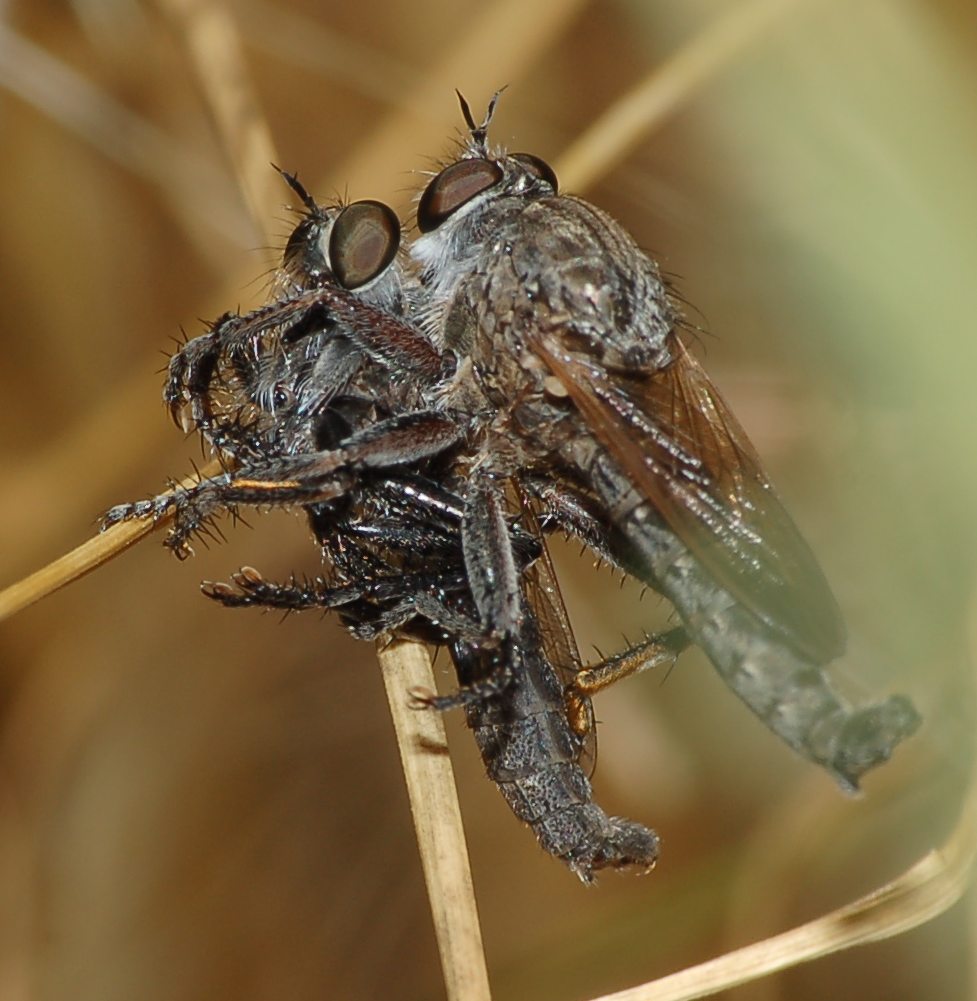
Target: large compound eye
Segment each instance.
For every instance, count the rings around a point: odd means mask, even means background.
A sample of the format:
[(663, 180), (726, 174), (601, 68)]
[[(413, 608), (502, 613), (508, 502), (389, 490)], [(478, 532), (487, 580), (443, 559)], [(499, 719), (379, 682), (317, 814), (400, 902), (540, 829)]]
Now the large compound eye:
[(359, 287), (376, 277), (390, 265), (397, 253), (400, 239), (400, 223), (395, 213), (386, 204), (372, 200), (363, 200), (351, 204), (343, 209), (335, 220), (329, 239), (329, 256), (333, 274), (344, 288), (351, 290)]
[(501, 167), (493, 161), (479, 158), (460, 160), (444, 169), (433, 179), (425, 190), (418, 204), (417, 215), (418, 227), (422, 233), (430, 232), (474, 197), (499, 183), (504, 175)]
[(532, 154), (522, 153), (513, 153), (510, 158), (516, 160), (529, 170), (534, 176), (550, 185), (555, 193), (559, 191), (557, 177), (555, 171), (546, 161)]

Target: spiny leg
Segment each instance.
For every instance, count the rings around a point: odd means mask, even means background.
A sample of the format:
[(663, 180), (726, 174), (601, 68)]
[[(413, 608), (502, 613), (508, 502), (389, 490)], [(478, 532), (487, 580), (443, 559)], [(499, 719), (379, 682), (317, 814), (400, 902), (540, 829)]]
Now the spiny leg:
[(243, 567), (231, 577), (232, 583), (202, 582), (202, 593), (226, 607), (259, 607), (290, 611), (302, 611), (314, 608), (340, 611), (346, 623), (359, 638), (374, 640), (384, 633), (398, 630), (417, 616), (429, 623), (442, 641), (449, 636), (464, 638), (475, 643), (480, 637), (478, 622), (452, 607), (446, 596), (448, 592), (464, 588), (464, 578), (458, 574), (401, 574), (392, 569), (389, 575), (358, 583), (330, 585), (322, 578), (301, 582), (293, 580), (285, 584), (269, 581), (252, 567)]
[(684, 627), (679, 626), (665, 632), (653, 635), (621, 652), (579, 671), (567, 686), (564, 696), (568, 719), (574, 730), (580, 735), (586, 734), (593, 724), (590, 701), (594, 694), (625, 678), (665, 664), (671, 664), (692, 642)]
[(504, 640), (496, 646), (497, 641), (485, 639), (479, 642), (452, 642), (452, 658), (457, 666), (480, 659), (495, 646), (490, 669), (481, 677), (461, 684), (457, 690), (447, 695), (438, 695), (427, 690), (418, 688), (412, 689), (410, 693), (415, 708), (429, 708), (441, 711), (464, 707), (497, 697), (505, 692), (515, 681), (520, 655), (517, 644), (510, 640)]
[(103, 516), (100, 525), (102, 530), (118, 522), (150, 516), (157, 520), (173, 508), (176, 521), (165, 543), (181, 559), (190, 554), (189, 539), (212, 515), (240, 504), (282, 506), (323, 502), (342, 496), (355, 484), (355, 472), (417, 462), (437, 454), (457, 442), (464, 429), (449, 415), (431, 411), (416, 411), (383, 421), (350, 436), (339, 449), (303, 455), (279, 457), (206, 479), (190, 488), (179, 488), (151, 499), (114, 507)]
[(287, 584), (269, 581), (253, 567), (245, 566), (231, 575), (231, 583), (205, 581), (201, 583), (201, 591), (207, 597), (227, 607), (256, 607), (289, 611), (301, 611), (315, 608), (334, 609), (363, 598), (363, 586), (350, 584), (331, 587), (321, 578), (300, 582), (294, 579)]
[(175, 521), (164, 543), (180, 560), (192, 554), (189, 538), (204, 529), (209, 519), (223, 510), (234, 510), (237, 504), (262, 505), (286, 505), (331, 499), (340, 496), (348, 487), (352, 477), (341, 468), (344, 457), (335, 453), (323, 453), (316, 456), (284, 458), (265, 464), (203, 479), (191, 487), (178, 487), (150, 499), (114, 506), (102, 516), (99, 526), (102, 531), (120, 522), (148, 517), (158, 520), (172, 510)]

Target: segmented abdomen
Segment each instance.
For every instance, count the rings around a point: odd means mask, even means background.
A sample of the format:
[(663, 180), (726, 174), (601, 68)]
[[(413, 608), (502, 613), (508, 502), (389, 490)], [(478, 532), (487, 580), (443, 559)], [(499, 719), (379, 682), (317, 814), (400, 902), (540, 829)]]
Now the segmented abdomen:
[[(608, 816), (593, 800), (591, 784), (580, 763), (585, 741), (570, 728), (564, 706), (562, 685), (555, 669), (546, 659), (535, 622), (527, 615), (518, 649), (510, 652), (514, 676), (513, 683), (499, 694), (477, 700), (466, 708), (466, 715), (490, 778), (496, 783), (515, 814), (532, 828), (542, 848), (566, 863), (586, 884), (595, 882), (594, 870), (635, 866), (649, 870), (657, 859), (659, 840), (655, 833), (637, 822)], [(486, 652), (456, 643), (453, 653), (461, 684), (469, 683), (486, 669)]]

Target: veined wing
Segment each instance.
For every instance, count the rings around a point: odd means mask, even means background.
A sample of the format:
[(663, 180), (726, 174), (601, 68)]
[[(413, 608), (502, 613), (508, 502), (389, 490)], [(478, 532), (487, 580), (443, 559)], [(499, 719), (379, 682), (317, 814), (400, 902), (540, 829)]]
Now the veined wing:
[(786, 638), (796, 650), (821, 665), (842, 654), (846, 638), (840, 612), (817, 561), (775, 493), (746, 434), (700, 365), (675, 336), (672, 342), (673, 362), (653, 373), (625, 374), (608, 372), (598, 364), (562, 348), (552, 336), (533, 345), (555, 376), (561, 381), (591, 431), (612, 456), (635, 489), (646, 499), (701, 563), (706, 571), (759, 619)]
[[(536, 622), (542, 656), (553, 667), (564, 686), (570, 684), (581, 668), (581, 660), (547, 544), (543, 536), (530, 499), (519, 489), (519, 501), (525, 526), (537, 538), (542, 550), (539, 558), (522, 572), (522, 585), (527, 605)], [(583, 749), (578, 762), (587, 774), (592, 774), (596, 764), (596, 727), (590, 700), (583, 700), (582, 705), (588, 730), (580, 735), (583, 739)]]

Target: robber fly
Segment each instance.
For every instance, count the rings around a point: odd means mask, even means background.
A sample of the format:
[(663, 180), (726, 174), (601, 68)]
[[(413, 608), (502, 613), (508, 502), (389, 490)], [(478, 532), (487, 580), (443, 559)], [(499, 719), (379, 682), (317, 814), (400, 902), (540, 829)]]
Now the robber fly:
[[(572, 727), (563, 692), (581, 668), (553, 575), (528, 505), (504, 527), (520, 580), (518, 629), (503, 640), (486, 632), (472, 596), (461, 539), (465, 502), (456, 492), (463, 482), (456, 452), (447, 449), (432, 460), (412, 445), (412, 424), (425, 391), (439, 382), (442, 362), (412, 319), (424, 296), (399, 250), (400, 225), (387, 207), (374, 201), (333, 208), (320, 207), (293, 175), (283, 175), (306, 209), (287, 244), (271, 303), (246, 315), (226, 314), (172, 357), (164, 396), (175, 418), (200, 432), (227, 464), (227, 472), (190, 488), (110, 510), (103, 524), (173, 509), (176, 521), (166, 543), (181, 558), (212, 515), (243, 501), (305, 505), (328, 575), (278, 584), (245, 566), (227, 583), (204, 582), (203, 593), (226, 606), (334, 610), (357, 637), (370, 640), (392, 632), (448, 647), (462, 686), (453, 696), (425, 696), (423, 704), (443, 709), (462, 704), (490, 775), (518, 817), (531, 825), (541, 845), (588, 883), (599, 868), (654, 865), (659, 839), (637, 822), (608, 816), (594, 803), (586, 766), (593, 744), (592, 714), (587, 696), (576, 695), (573, 709), (588, 725)], [(374, 443), (392, 442), (407, 454), (371, 453)], [(347, 458), (355, 450), (370, 457), (359, 466)]]
[[(419, 199), (416, 219), (421, 235), (410, 248), (428, 294), (431, 338), (460, 359), (454, 383), (444, 393), (446, 410), (455, 398), (476, 419), (468, 500), (473, 511), (498, 506), (500, 484), (514, 479), (544, 506), (544, 521), (576, 534), (599, 554), (666, 597), (677, 611), (690, 641), (702, 648), (731, 689), (781, 738), (852, 791), (865, 771), (888, 759), (894, 747), (917, 728), (919, 716), (907, 698), (899, 696), (869, 707), (851, 708), (833, 691), (822, 668), (844, 652), (845, 632), (838, 606), (812, 553), (778, 499), (745, 432), (680, 337), (681, 313), (655, 265), (611, 217), (581, 199), (560, 193), (554, 171), (537, 156), (491, 149), (486, 139), (497, 95), (480, 125), (461, 99), (470, 136), (460, 157), (433, 177)], [(589, 692), (643, 666), (641, 655), (590, 672), (576, 687)], [(504, 600), (476, 589), (482, 569), (468, 566), (480, 608), (507, 622)]]
[[(329, 561), (348, 583), (338, 586), (321, 579), (283, 585), (271, 583), (249, 567), (234, 575), (233, 584), (205, 584), (205, 593), (227, 605), (273, 607), (283, 609), (329, 608), (336, 610), (355, 636), (369, 640), (391, 631), (448, 648), (462, 688), (449, 696), (416, 695), (418, 707), (450, 708), (461, 704), (489, 774), (516, 815), (531, 827), (543, 849), (563, 861), (584, 883), (594, 883), (597, 869), (634, 867), (647, 872), (658, 855), (658, 835), (638, 822), (607, 815), (594, 801), (588, 772), (593, 762), (593, 727), (589, 700), (584, 704), (591, 725), (582, 730), (574, 726), (566, 710), (565, 694), (581, 665), (546, 552), (515, 526), (510, 534), (517, 552), (534, 560), (521, 573), (522, 612), (519, 628), (511, 643), (486, 642), (468, 584), (458, 534), (463, 508), (460, 500), (415, 476), (361, 484), (351, 494), (356, 522), (370, 525), (369, 541), (347, 523), (332, 521), (323, 551), (328, 551), (328, 537), (341, 548)], [(422, 493), (438, 510), (413, 500)], [(502, 673), (510, 680), (502, 687), (497, 680)], [(325, 526), (314, 517), (318, 535)]]

